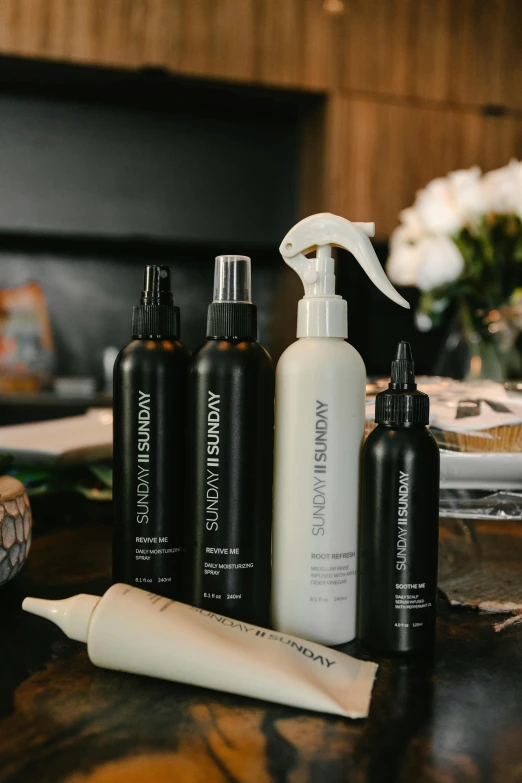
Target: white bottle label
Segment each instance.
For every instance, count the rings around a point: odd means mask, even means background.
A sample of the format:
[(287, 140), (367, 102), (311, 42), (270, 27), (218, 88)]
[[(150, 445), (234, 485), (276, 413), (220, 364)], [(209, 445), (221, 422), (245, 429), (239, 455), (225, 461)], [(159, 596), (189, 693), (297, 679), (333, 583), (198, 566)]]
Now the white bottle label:
[(342, 340), (311, 339), (296, 342), (281, 356), (276, 377), (276, 416), (274, 505), (272, 619), (276, 630), (296, 634), (328, 644), (337, 644), (351, 640), (355, 633), (359, 474), (360, 453), (364, 426), (365, 375), (363, 363), (352, 347)]
[[(346, 587), (348, 579), (356, 577), (355, 562), (356, 551), (342, 552), (313, 551), (314, 546), (312, 543), (310, 581), (311, 590), (309, 600), (314, 603), (326, 603), (347, 600)], [(315, 420), (312, 505), (312, 535), (321, 537), (328, 536), (328, 484), (329, 462), (328, 440), (329, 436), (329, 403), (316, 399), (315, 404)]]
[(325, 532), (326, 506), (326, 483), (328, 448), (328, 404), (317, 400), (316, 405), (315, 436), (314, 465), (314, 473), (312, 529), (313, 535), (317, 535), (324, 536)]

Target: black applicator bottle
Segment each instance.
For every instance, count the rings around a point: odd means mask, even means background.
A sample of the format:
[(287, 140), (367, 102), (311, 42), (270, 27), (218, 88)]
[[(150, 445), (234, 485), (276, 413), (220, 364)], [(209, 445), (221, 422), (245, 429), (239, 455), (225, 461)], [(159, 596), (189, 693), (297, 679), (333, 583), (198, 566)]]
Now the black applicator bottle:
[(113, 548), (113, 581), (134, 585), (171, 598), (181, 599), (183, 585), (182, 568), (183, 548), (186, 380), (190, 352), (179, 340), (179, 308), (173, 305), (169, 267), (147, 265), (140, 305), (133, 308), (132, 340), (118, 355), (114, 368), (114, 463), (113, 489), (115, 513), (115, 526)]
[(429, 397), (417, 390), (410, 346), (407, 342), (400, 342), (392, 365), (389, 389), (377, 395), (375, 417), (378, 426), (370, 433), (363, 448), (362, 461), (359, 591), (358, 635), (364, 646), (372, 652), (385, 655), (425, 654), (432, 651), (435, 638), (438, 543), (439, 453), (435, 440), (426, 426), (429, 420)]
[(265, 626), (269, 619), (274, 397), (274, 372), (270, 356), (257, 341), (256, 307), (251, 302), (250, 259), (243, 256), (220, 256), (216, 259), (214, 299), (208, 310), (207, 340), (192, 358), (189, 372), (188, 459), (188, 496), (186, 550), (186, 599), (188, 603), (244, 621)]

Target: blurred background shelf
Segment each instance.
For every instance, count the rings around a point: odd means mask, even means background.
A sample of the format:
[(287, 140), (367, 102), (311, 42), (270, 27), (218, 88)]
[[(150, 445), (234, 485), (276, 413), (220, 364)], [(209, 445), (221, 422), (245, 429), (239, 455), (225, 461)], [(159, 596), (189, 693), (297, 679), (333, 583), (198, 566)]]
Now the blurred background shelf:
[[(517, 36), (522, 24), (522, 4), (512, 0), (201, 0), (4, 0), (0, 12), (0, 287), (38, 280), (47, 298), (56, 349), (56, 373), (93, 376), (101, 389), (103, 349), (124, 344), (143, 264), (159, 260), (172, 266), (176, 300), (182, 309), (183, 340), (193, 349), (203, 340), (213, 255), (223, 252), (251, 253), (262, 340), (276, 359), (294, 337), (298, 286), (283, 266), (277, 250), (282, 235), (298, 218), (316, 211), (332, 211), (355, 220), (375, 220), (377, 228), (376, 249), (384, 263), (388, 238), (400, 210), (412, 203), (416, 190), (447, 171), (479, 164), (486, 171), (522, 155), (522, 50)], [(384, 374), (397, 339), (411, 339), (420, 373), (431, 373), (446, 326), (423, 335), (414, 329), (412, 313), (392, 311), (354, 264), (340, 263), (338, 272), (339, 292), (348, 299), (350, 340), (363, 356), (370, 374)], [(415, 304), (416, 291), (400, 291)]]
[[(327, 143), (324, 149), (323, 186), (325, 207), (343, 212), (363, 211), (356, 219), (374, 218), (384, 238), (395, 224), (398, 210), (411, 202), (414, 191), (435, 175), (475, 163), (493, 169), (520, 152), (522, 132), (522, 53), (519, 43), (522, 7), (518, 0), (317, 0), (113, 0), (4, 0), (0, 12), (0, 52), (12, 56), (133, 71), (153, 68), (179, 76), (300, 91), (325, 95), (323, 123)], [(419, 132), (428, 146), (415, 150)], [(242, 102), (238, 98), (235, 115), (240, 119)]]
[(81, 415), (91, 408), (105, 408), (112, 407), (112, 395), (98, 393), (88, 397), (65, 397), (50, 391), (43, 391), (34, 393), (0, 394), (0, 426), (21, 424), (36, 421), (52, 420), (58, 418)]
[(522, 95), (513, 88), (513, 80), (522, 75), (522, 62), (519, 42), (522, 8), (517, 0), (385, 0), (165, 0), (9, 0), (3, 0), (1, 16), (0, 49), (7, 54), (89, 64), (133, 68), (153, 66), (188, 75), (322, 91), (362, 90), (382, 95), (475, 105), (494, 103), (522, 109)]

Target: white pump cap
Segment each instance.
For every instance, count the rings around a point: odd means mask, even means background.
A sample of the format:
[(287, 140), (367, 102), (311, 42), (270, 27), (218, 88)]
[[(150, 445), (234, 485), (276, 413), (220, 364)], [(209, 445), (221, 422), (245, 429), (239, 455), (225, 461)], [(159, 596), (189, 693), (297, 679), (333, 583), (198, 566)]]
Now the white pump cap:
[[(331, 251), (332, 246), (344, 248), (353, 254), (374, 284), (393, 301), (408, 309), (410, 305), (394, 288), (387, 277), (368, 238), (375, 233), (375, 223), (356, 223), (329, 213), (321, 213), (304, 218), (290, 230), (281, 243), (279, 250), (286, 263), (296, 271), (304, 284), (305, 296), (299, 301), (298, 312), (297, 337), (347, 337), (347, 303), (335, 293), (335, 269)], [(316, 250), (316, 257), (308, 258), (303, 254)]]
[(101, 597), (85, 594), (79, 594), (65, 600), (49, 600), (27, 597), (22, 604), (23, 610), (45, 618), (55, 623), (69, 638), (83, 642), (87, 642), (89, 624), (93, 613)]

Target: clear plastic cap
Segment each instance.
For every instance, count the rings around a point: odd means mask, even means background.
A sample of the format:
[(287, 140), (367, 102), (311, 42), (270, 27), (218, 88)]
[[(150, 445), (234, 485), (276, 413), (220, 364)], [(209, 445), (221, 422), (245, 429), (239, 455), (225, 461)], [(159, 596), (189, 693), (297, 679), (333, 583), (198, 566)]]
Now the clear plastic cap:
[(213, 302), (251, 302), (251, 275), (250, 258), (245, 256), (237, 255), (222, 255), (215, 258), (214, 295)]

